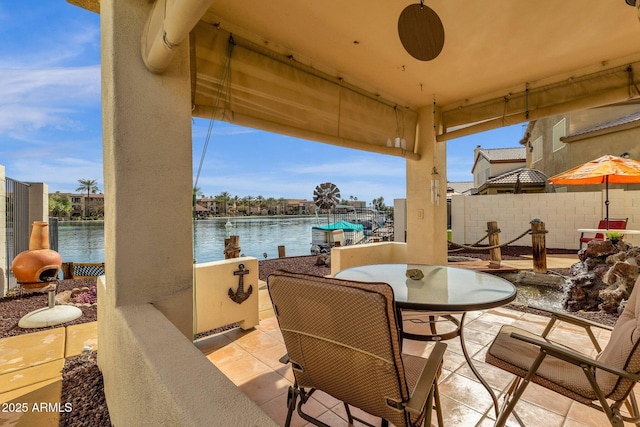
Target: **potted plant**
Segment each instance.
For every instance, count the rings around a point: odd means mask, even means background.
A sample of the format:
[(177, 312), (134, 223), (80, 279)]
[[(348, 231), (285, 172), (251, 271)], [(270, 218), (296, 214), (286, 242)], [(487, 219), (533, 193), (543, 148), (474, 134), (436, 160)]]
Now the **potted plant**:
[(619, 241), (623, 239), (624, 234), (623, 232), (615, 231), (610, 231), (605, 234), (607, 239), (610, 240), (613, 244), (617, 244), (618, 242)]

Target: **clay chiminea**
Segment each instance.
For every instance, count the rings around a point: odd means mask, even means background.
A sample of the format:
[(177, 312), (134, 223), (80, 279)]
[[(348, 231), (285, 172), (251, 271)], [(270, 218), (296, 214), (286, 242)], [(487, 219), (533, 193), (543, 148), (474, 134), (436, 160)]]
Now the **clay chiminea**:
[(40, 288), (45, 286), (50, 282), (56, 279), (62, 263), (60, 254), (53, 250), (49, 249), (49, 243), (48, 222), (34, 221), (30, 238), (29, 249), (18, 254), (14, 259), (12, 263), (12, 268), (13, 274), (17, 281), (25, 288)]

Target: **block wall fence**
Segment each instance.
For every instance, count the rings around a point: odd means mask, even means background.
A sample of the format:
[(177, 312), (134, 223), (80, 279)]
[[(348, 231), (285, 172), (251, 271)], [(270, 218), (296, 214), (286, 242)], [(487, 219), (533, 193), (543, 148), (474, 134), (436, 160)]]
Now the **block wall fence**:
[[(549, 248), (579, 249), (579, 228), (597, 228), (598, 222), (605, 217), (605, 190), (598, 192), (580, 192), (468, 196), (454, 195), (451, 201), (452, 240), (457, 243), (468, 244), (476, 242), (486, 234), (487, 222), (496, 220), (500, 231), (500, 243), (508, 242), (530, 228), (530, 221), (534, 218), (539, 218), (544, 222), (547, 232), (545, 245)], [(640, 191), (609, 190), (609, 218), (628, 218), (627, 229), (640, 230)], [(632, 245), (640, 246), (640, 235), (628, 235), (623, 239)], [(531, 236), (527, 235), (512, 245), (531, 246)]]

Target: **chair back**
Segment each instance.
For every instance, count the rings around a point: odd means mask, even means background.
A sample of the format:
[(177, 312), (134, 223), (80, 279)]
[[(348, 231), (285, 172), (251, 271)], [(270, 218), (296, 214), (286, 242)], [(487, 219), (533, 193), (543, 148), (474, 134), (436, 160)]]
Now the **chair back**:
[(397, 426), (409, 425), (409, 417), (400, 404), (410, 398), (401, 355), (400, 341), (392, 287), (384, 283), (365, 283), (283, 272), (271, 274), (268, 281), (269, 292), (284, 340), (295, 377), (299, 387), (322, 390), (337, 399), (387, 420)]
[[(623, 312), (617, 321), (607, 345), (597, 357), (599, 361), (635, 374), (640, 373), (640, 277), (635, 283), (627, 304)], [(597, 369), (596, 374), (596, 380), (608, 399), (619, 401), (625, 399), (635, 385), (635, 381), (621, 378), (616, 375)]]
[[(607, 220), (604, 219), (599, 221), (598, 225), (598, 229), (621, 230), (626, 229), (627, 219), (609, 219), (607, 228)], [(604, 240), (605, 236), (601, 233), (597, 233), (595, 237), (596, 240)]]

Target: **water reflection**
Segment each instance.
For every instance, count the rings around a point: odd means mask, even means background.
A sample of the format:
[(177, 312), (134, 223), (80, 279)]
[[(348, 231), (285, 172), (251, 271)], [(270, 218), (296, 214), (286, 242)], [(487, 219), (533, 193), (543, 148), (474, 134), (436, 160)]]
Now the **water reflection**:
[(563, 304), (565, 297), (565, 291), (561, 289), (557, 289), (552, 287), (531, 285), (517, 284), (517, 296), (514, 302), (518, 304), (527, 305), (558, 311), (564, 311)]
[[(265, 252), (268, 258), (277, 258), (279, 246), (284, 244), (287, 256), (310, 255), (311, 227), (317, 223), (314, 217), (254, 218), (253, 216), (243, 218), (231, 218), (232, 227), (229, 233), (240, 236), (241, 254), (262, 259)], [(59, 251), (64, 262), (104, 262), (104, 230), (102, 221), (88, 221), (86, 222), (61, 222), (59, 228)], [(225, 224), (228, 218), (196, 221), (194, 239), (196, 262), (206, 262), (224, 259), (224, 240), (227, 235)]]

